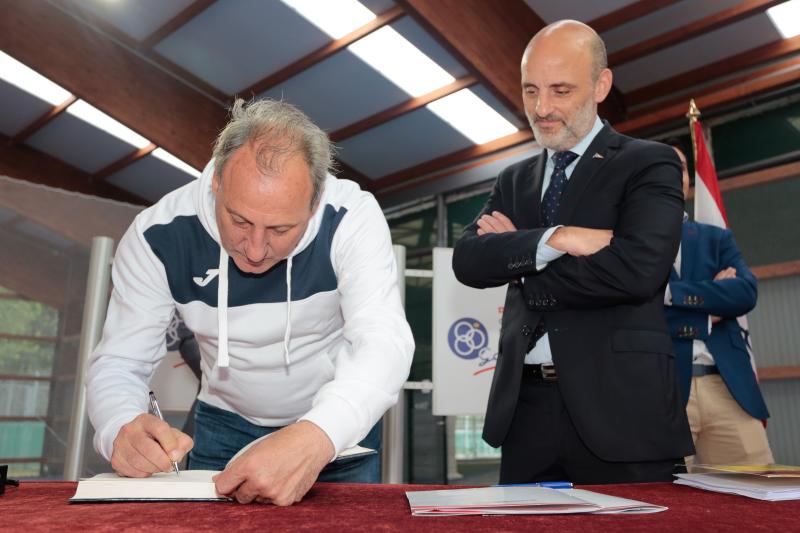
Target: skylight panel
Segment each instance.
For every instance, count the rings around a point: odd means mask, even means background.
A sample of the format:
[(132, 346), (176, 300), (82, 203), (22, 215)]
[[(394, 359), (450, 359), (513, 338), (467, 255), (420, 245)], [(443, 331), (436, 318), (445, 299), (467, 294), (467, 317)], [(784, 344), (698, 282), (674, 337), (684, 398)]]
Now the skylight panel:
[(431, 103), (425, 106), (438, 116), (476, 144), (482, 144), (515, 133), (518, 129), (469, 89), (463, 89)]
[(376, 18), (375, 14), (356, 0), (283, 0), (283, 2), (296, 11), (302, 16), (334, 39), (339, 39)]
[(37, 97), (49, 103), (54, 106), (61, 104), (69, 98), (71, 93), (15, 59), (0, 50), (0, 78), (24, 91)]
[(388, 25), (357, 41), (347, 48), (353, 53), (407, 93), (414, 97), (422, 95), (453, 82), (454, 78), (450, 74), (396, 31)]
[(773, 23), (784, 38), (787, 39), (800, 35), (800, 0), (790, 0), (768, 9), (767, 13)]
[(157, 148), (150, 154), (162, 161), (190, 175), (195, 178), (199, 178), (202, 173), (162, 148)]
[(143, 148), (151, 144), (149, 140), (139, 135), (124, 125), (83, 100), (79, 100), (67, 108), (66, 112), (80, 119), (137, 148)]

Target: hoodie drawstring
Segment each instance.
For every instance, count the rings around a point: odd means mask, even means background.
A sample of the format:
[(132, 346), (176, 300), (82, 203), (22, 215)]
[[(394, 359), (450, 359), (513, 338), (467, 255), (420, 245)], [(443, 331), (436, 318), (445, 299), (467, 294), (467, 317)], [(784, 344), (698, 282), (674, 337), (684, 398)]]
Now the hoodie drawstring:
[[(218, 282), (218, 351), (217, 366), (221, 368), (229, 368), (228, 329), (228, 268), (229, 258), (224, 248), (220, 246), (220, 252)], [(287, 292), (286, 324), (283, 344), (284, 348), (284, 359), (287, 369), (291, 364), (290, 352), (291, 324), (291, 301), (292, 285), (291, 281), (292, 263), (291, 255), (287, 260), (286, 278)]]
[(221, 368), (225, 368), (229, 367), (228, 335), (228, 268), (229, 258), (223, 246), (220, 246), (220, 251), (218, 281), (218, 353), (217, 366)]
[(291, 334), (291, 306), (292, 286), (291, 282), (292, 262), (292, 256), (290, 255), (287, 259), (286, 276), (287, 296), (286, 322), (284, 340), (284, 359), (287, 369), (291, 365), (289, 346)]

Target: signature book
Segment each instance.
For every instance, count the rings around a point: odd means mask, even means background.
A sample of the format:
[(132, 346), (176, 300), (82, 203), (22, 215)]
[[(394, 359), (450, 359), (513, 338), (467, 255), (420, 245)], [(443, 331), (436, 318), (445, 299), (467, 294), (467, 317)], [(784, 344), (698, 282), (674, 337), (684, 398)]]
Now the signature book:
[[(229, 498), (217, 494), (215, 484), (212, 479), (220, 471), (212, 470), (181, 470), (179, 475), (174, 472), (161, 472), (145, 478), (132, 478), (120, 476), (115, 473), (104, 473), (80, 480), (75, 495), (69, 499), (69, 503), (163, 501), (228, 501)], [(342, 451), (337, 457), (336, 461), (347, 461), (354, 458), (378, 453), (373, 449), (355, 446)], [(238, 453), (231, 461), (235, 460), (247, 447)]]
[(217, 493), (212, 478), (219, 471), (201, 470), (184, 470), (178, 475), (174, 472), (160, 472), (146, 478), (126, 478), (113, 473), (104, 473), (80, 481), (75, 494), (68, 502), (73, 503), (133, 501), (225, 501), (229, 499)]

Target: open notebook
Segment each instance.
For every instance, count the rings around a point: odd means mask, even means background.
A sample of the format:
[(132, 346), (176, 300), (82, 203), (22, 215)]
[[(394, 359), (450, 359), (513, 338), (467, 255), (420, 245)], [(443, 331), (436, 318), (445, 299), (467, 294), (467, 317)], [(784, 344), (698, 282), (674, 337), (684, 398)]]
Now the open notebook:
[[(225, 501), (229, 498), (217, 495), (212, 477), (219, 471), (199, 470), (183, 470), (179, 475), (172, 472), (157, 473), (147, 478), (126, 478), (113, 473), (99, 474), (93, 477), (80, 480), (75, 494), (68, 502), (73, 503), (128, 501)], [(376, 450), (357, 446), (345, 450), (338, 455), (336, 461), (341, 461), (366, 455), (376, 454)], [(235, 455), (231, 462), (247, 449), (258, 441), (254, 441)]]
[(425, 491), (411, 491), (406, 493), (413, 516), (497, 515), (518, 514), (563, 514), (580, 513), (613, 514), (621, 513), (632, 514), (652, 513), (668, 510), (665, 507), (580, 489), (556, 489), (540, 487), (512, 486)]

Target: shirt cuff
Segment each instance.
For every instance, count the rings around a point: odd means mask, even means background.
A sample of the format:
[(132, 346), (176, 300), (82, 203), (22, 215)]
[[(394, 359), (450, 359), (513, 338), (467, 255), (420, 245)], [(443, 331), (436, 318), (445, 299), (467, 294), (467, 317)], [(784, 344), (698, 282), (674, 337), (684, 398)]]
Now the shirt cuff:
[(668, 283), (664, 294), (664, 305), (667, 306), (671, 306), (672, 304), (672, 297), (670, 287)]
[(357, 437), (362, 429), (352, 408), (347, 401), (335, 396), (331, 396), (313, 406), (311, 410), (299, 419), (311, 422), (318, 426), (327, 436), (331, 441), (335, 449), (334, 454), (330, 461), (335, 460), (339, 453), (348, 448), (357, 444), (360, 439)]
[(536, 253), (536, 269), (541, 270), (547, 266), (550, 262), (559, 258), (565, 254), (565, 252), (556, 249), (546, 244), (546, 243), (555, 231), (562, 226), (560, 225), (549, 228), (542, 236), (539, 241)]

